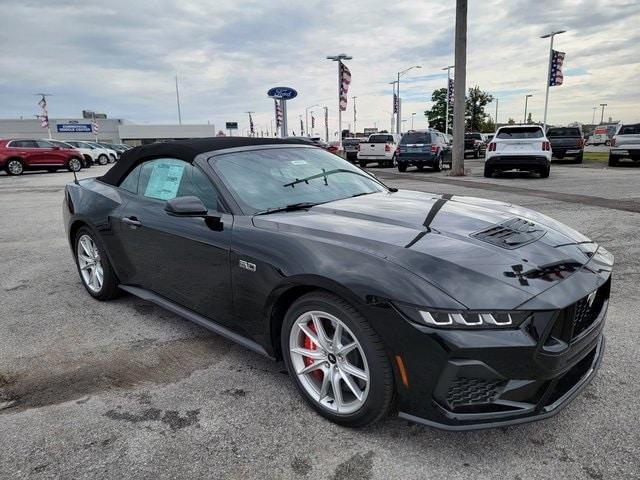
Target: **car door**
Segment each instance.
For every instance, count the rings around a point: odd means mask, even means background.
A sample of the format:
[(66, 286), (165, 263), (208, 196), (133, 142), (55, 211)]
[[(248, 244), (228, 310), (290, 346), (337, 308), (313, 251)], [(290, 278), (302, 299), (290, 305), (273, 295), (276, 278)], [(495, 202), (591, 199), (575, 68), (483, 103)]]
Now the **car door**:
[(24, 161), (27, 166), (37, 165), (38, 156), (39, 152), (36, 142), (33, 140), (16, 140), (11, 142), (10, 146), (16, 149), (18, 154)]
[(47, 141), (39, 140), (35, 141), (37, 148), (37, 152), (35, 155), (35, 164), (46, 165), (64, 165), (66, 162), (66, 156), (60, 149), (60, 148)]
[[(232, 318), (232, 301), (230, 267), (229, 262), (233, 216), (226, 213), (215, 187), (203, 171), (189, 163), (178, 159), (163, 158), (146, 161), (130, 173), (120, 186), (126, 199), (116, 230), (122, 255), (123, 282), (145, 288), (220, 323), (229, 324)], [(216, 212), (221, 217), (222, 225), (214, 229), (208, 226), (203, 217), (192, 218), (171, 216), (165, 211), (166, 201), (175, 197), (193, 195), (201, 199), (210, 212)]]
[(442, 150), (443, 163), (452, 163), (452, 151), (451, 146), (444, 135), (438, 132), (437, 136), (439, 145)]

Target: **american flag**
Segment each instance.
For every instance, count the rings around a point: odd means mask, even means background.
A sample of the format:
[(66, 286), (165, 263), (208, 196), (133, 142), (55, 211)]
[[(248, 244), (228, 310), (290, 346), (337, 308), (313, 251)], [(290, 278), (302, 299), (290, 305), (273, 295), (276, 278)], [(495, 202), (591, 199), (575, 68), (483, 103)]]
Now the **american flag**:
[(97, 135), (99, 129), (97, 121), (95, 120), (96, 119), (92, 120), (92, 132)]
[(448, 80), (448, 102), (449, 104), (453, 103), (454, 97), (454, 79), (450, 78)]
[(249, 115), (249, 120), (250, 134), (253, 136), (255, 132), (254, 125), (252, 118), (252, 116), (250, 112)]
[(41, 127), (46, 129), (49, 125), (48, 118), (47, 104), (46, 99), (44, 95), (43, 94), (41, 100), (39, 100), (38, 105), (39, 105), (41, 109), (41, 113), (38, 117), (38, 118), (41, 122)]
[(311, 126), (312, 132), (315, 127), (315, 118), (313, 112), (311, 112)]
[(562, 68), (566, 53), (554, 50), (552, 52), (551, 64), (551, 68), (549, 82), (549, 86), (558, 86), (563, 84), (563, 77)]
[(347, 97), (349, 86), (351, 82), (351, 74), (347, 66), (340, 61), (340, 70), (339, 68), (340, 76), (340, 100), (339, 102), (341, 111), (346, 111), (347, 107)]
[(304, 124), (301, 116), (300, 118), (300, 124), (301, 130), (300, 128), (301, 134), (302, 135), (304, 135)]
[(277, 99), (274, 99), (275, 108), (275, 112), (276, 126), (279, 127), (282, 125), (283, 117), (283, 113), (279, 103)]
[(398, 113), (399, 107), (398, 97), (397, 94), (394, 93), (394, 97), (393, 112), (394, 114)]

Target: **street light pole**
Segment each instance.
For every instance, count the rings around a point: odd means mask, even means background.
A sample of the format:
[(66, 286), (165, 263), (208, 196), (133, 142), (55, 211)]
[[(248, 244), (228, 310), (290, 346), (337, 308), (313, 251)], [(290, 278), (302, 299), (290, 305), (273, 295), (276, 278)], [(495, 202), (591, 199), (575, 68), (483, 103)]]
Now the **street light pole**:
[(523, 124), (526, 124), (527, 122), (527, 114), (528, 98), (532, 97), (534, 95), (530, 94), (526, 94), (528, 95), (525, 95), (525, 100), (524, 117)]
[(454, 93), (454, 108), (452, 166), (451, 175), (456, 176), (464, 176), (464, 143), (465, 121), (466, 66), (467, 28), (467, 0), (456, 0), (455, 48)]
[(495, 120), (495, 124), (496, 130), (498, 127), (498, 108), (499, 100), (500, 99), (496, 98), (496, 103)]
[(551, 32), (540, 37), (542, 39), (546, 38), (550, 38), (549, 58), (548, 63), (548, 68), (546, 80), (546, 86), (545, 99), (543, 127), (544, 131), (546, 132), (547, 121), (548, 101), (550, 82), (550, 77), (552, 64), (553, 50), (554, 36), (566, 32), (566, 30), (560, 30)]
[(416, 112), (413, 112), (411, 115), (411, 128), (413, 131), (414, 127), (414, 117), (416, 114)]
[(357, 130), (356, 123), (356, 100), (357, 96), (352, 96), (353, 102), (353, 132), (352, 132), (354, 137)]
[(415, 65), (408, 68), (397, 73), (397, 97), (398, 101), (397, 124), (397, 133), (401, 133), (401, 111), (400, 88), (400, 77), (406, 73), (414, 68), (423, 68), (419, 65)]
[(452, 65), (445, 67), (441, 70), (446, 70), (447, 72), (447, 92), (446, 103), (445, 124), (445, 134), (448, 134), (448, 126), (449, 110), (450, 88), (450, 70), (455, 67), (455, 65)]
[(602, 108), (600, 124), (604, 123), (603, 122), (604, 116), (604, 108), (609, 104), (603, 103), (600, 104), (600, 105)]
[(342, 115), (340, 105), (340, 99), (342, 87), (341, 80), (341, 70), (340, 68), (342, 60), (351, 60), (353, 57), (343, 53), (338, 55), (332, 56), (328, 56), (325, 58), (337, 62), (338, 68), (338, 132), (338, 149), (342, 151)]
[[(306, 135), (309, 136), (309, 130), (308, 115), (309, 109), (319, 106), (321, 106), (317, 104), (310, 106), (305, 108), (305, 125)], [(301, 131), (301, 136), (305, 135), (302, 132)]]
[(592, 125), (596, 124), (595, 123), (595, 115), (596, 111), (598, 108), (599, 107), (595, 106), (593, 107), (592, 108), (593, 111), (592, 116)]
[(176, 73), (175, 78), (176, 96), (177, 102), (177, 106), (179, 121), (179, 125), (181, 125), (182, 124), (181, 119), (181, 112), (180, 101), (178, 83), (178, 78)]

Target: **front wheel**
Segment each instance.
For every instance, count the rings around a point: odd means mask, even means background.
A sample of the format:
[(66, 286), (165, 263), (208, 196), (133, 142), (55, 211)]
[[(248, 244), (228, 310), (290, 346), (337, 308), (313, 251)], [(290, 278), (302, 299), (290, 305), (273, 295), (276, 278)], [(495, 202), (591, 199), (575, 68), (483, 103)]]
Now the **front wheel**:
[(397, 165), (398, 171), (402, 173), (402, 172), (406, 172), (407, 168), (407, 164), (405, 163), (398, 163)]
[(580, 153), (580, 154), (576, 156), (575, 161), (576, 164), (581, 164), (583, 161), (583, 153)]
[(484, 170), (484, 177), (489, 178), (491, 178), (493, 175), (494, 171), (492, 167), (485, 165)]
[(15, 175), (13, 176), (21, 175), (24, 171), (24, 166), (21, 160), (17, 159), (10, 159), (6, 164), (6, 170), (9, 175)]
[(442, 156), (439, 156), (436, 160), (436, 162), (433, 167), (433, 169), (435, 172), (439, 172), (444, 169), (444, 165), (443, 161)]
[(98, 163), (103, 166), (108, 164), (109, 160), (107, 156), (105, 154), (101, 154), (98, 158)]
[(391, 366), (380, 339), (362, 315), (346, 301), (329, 293), (318, 292), (303, 296), (294, 303), (285, 316), (281, 339), (281, 346), (287, 368), (298, 389), (308, 403), (320, 414), (333, 422), (350, 427), (358, 427), (368, 425), (382, 419), (389, 411), (393, 395), (393, 378)]
[(545, 166), (547, 167), (543, 167), (539, 172), (541, 178), (548, 178), (550, 174), (550, 166)]

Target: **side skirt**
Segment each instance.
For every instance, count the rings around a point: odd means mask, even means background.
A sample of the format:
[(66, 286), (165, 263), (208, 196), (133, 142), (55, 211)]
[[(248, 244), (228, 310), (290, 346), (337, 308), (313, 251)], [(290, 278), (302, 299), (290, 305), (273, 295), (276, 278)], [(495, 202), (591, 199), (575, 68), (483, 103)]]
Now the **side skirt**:
[(219, 335), (235, 342), (253, 351), (269, 358), (274, 359), (260, 344), (241, 335), (191, 310), (169, 300), (148, 290), (142, 288), (124, 285), (119, 285), (119, 288), (129, 293), (142, 299), (153, 303), (209, 330)]

